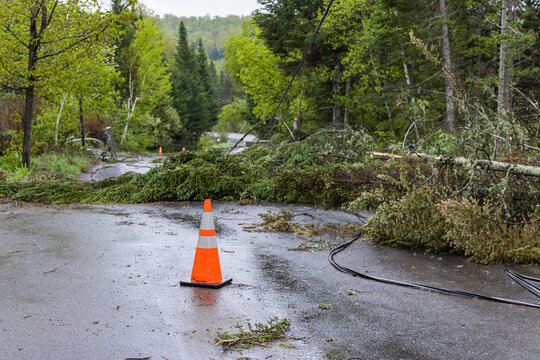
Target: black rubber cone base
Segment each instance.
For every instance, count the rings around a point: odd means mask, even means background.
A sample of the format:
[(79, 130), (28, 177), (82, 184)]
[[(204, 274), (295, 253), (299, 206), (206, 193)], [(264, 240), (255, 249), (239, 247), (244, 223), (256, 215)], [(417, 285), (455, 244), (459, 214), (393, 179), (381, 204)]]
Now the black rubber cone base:
[(201, 282), (181, 281), (180, 284), (182, 286), (188, 286), (195, 287), (210, 288), (217, 289), (232, 283), (232, 278), (231, 278), (216, 284), (203, 283)]

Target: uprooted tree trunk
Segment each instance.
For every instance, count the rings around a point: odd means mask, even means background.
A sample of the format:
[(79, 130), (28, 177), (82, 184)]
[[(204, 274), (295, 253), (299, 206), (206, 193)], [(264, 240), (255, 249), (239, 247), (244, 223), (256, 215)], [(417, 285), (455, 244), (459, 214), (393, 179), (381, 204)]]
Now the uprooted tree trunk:
[(116, 150), (114, 142), (114, 138), (111, 127), (107, 127), (103, 130), (107, 138), (106, 146), (106, 150), (110, 152), (112, 156), (115, 160), (117, 159)]
[(433, 155), (421, 154), (401, 155), (389, 153), (374, 152), (370, 153), (372, 157), (384, 158), (388, 159), (393, 158), (397, 159), (412, 158), (427, 162), (440, 162), (449, 164), (462, 166), (469, 165), (493, 171), (507, 172), (511, 174), (529, 176), (540, 177), (540, 167), (538, 167), (501, 162), (486, 160), (471, 159), (460, 157), (439, 156)]

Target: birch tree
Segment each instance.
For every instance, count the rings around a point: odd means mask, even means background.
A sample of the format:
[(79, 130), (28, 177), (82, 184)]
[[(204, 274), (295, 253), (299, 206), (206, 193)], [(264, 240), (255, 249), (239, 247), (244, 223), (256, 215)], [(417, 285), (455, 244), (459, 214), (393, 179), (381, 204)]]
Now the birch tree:
[(126, 139), (129, 127), (133, 119), (138, 104), (141, 103), (148, 107), (154, 107), (158, 104), (168, 102), (171, 88), (170, 76), (166, 65), (163, 59), (163, 54), (164, 44), (159, 30), (154, 19), (147, 18), (139, 21), (135, 24), (136, 30), (135, 37), (130, 46), (129, 50), (131, 57), (128, 69), (128, 91), (127, 96), (123, 101), (123, 105), (126, 116), (124, 128), (120, 142), (121, 145)]
[(63, 66), (71, 59), (75, 61), (71, 54), (87, 42), (96, 41), (114, 28), (113, 17), (109, 12), (102, 11), (99, 0), (84, 0), (63, 2), (58, 0), (30, 0), (12, 1), (2, 0), (0, 4), (0, 57), (0, 86), (23, 95), (25, 102), (23, 124), (23, 164), (30, 168), (32, 130), (34, 106), (36, 96), (53, 76), (63, 70)]
[(452, 77), (454, 76), (452, 72), (452, 65), (450, 49), (450, 44), (448, 26), (448, 15), (446, 5), (446, 0), (439, 0), (440, 14), (442, 18), (441, 31), (442, 41), (443, 59), (445, 79), (446, 95), (446, 111), (448, 127), (452, 131), (454, 131), (456, 127), (453, 82)]
[(511, 92), (510, 88), (511, 84), (511, 73), (510, 71), (512, 60), (511, 56), (508, 51), (508, 37), (511, 26), (513, 11), (513, 0), (501, 0), (500, 33), (499, 56), (498, 80), (497, 113), (499, 120), (504, 116), (505, 110), (510, 113), (511, 101)]
[(114, 107), (114, 84), (118, 79), (118, 75), (112, 60), (113, 48), (106, 43), (94, 42), (81, 47), (78, 51), (73, 54), (76, 60), (68, 60), (64, 65), (64, 71), (55, 74), (44, 92), (47, 98), (55, 99), (59, 102), (54, 134), (55, 147), (58, 147), (58, 137), (62, 114), (65, 107), (73, 101), (75, 101), (79, 110), (79, 127), (81, 131), (82, 145), (85, 146), (84, 107), (89, 106), (96, 110), (107, 110)]

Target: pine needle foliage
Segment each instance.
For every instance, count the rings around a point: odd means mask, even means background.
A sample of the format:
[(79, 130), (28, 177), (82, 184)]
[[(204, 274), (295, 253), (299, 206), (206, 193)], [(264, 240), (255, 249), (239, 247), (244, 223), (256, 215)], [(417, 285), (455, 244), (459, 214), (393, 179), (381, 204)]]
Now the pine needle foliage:
[(222, 332), (218, 333), (216, 339), (216, 346), (221, 345), (224, 350), (235, 348), (248, 348), (252, 346), (263, 346), (274, 341), (285, 337), (285, 334), (289, 329), (292, 323), (289, 319), (280, 319), (277, 317), (272, 317), (265, 323), (256, 323), (253, 325), (248, 322), (248, 329), (245, 329), (241, 324), (236, 325), (237, 333)]
[(237, 154), (231, 154), (225, 149), (211, 149), (207, 151), (187, 151), (169, 156), (161, 165), (144, 174), (127, 173), (119, 177), (96, 182), (81, 183), (71, 176), (59, 176), (57, 180), (43, 180), (31, 182), (12, 182), (0, 179), (0, 194), (13, 200), (51, 204), (94, 203), (148, 203), (166, 201), (198, 201), (208, 198), (227, 201), (238, 200), (245, 204), (260, 200), (278, 202), (321, 205), (331, 208), (346, 208), (351, 211), (370, 209), (375, 211), (367, 226), (367, 232), (380, 243), (437, 252), (448, 251), (466, 254), (474, 261), (485, 263), (513, 262), (526, 263), (540, 262), (540, 178), (517, 176), (470, 167), (453, 166), (443, 163), (432, 166), (414, 159), (386, 160), (371, 158), (368, 153), (370, 137), (363, 132), (347, 129), (342, 131), (322, 130), (302, 141), (270, 146), (255, 145)]

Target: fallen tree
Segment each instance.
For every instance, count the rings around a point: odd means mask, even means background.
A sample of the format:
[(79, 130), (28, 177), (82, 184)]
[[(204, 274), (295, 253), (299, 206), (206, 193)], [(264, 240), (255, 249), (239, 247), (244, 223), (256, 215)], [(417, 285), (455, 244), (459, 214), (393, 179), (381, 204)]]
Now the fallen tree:
[(510, 163), (478, 159), (470, 159), (462, 157), (443, 156), (439, 155), (438, 156), (418, 153), (414, 153), (409, 155), (403, 155), (379, 152), (372, 152), (370, 156), (379, 158), (388, 159), (393, 158), (397, 159), (412, 158), (427, 162), (436, 162), (445, 164), (465, 166), (473, 166), (493, 171), (506, 172), (511, 174), (529, 176), (540, 177), (540, 167), (537, 167)]
[(227, 201), (239, 200), (243, 203), (251, 203), (255, 200), (317, 205), (333, 208), (346, 208), (352, 212), (369, 209), (375, 212), (367, 226), (366, 233), (380, 243), (422, 249), (435, 252), (448, 251), (469, 255), (473, 261), (488, 263), (514, 262), (519, 263), (540, 263), (540, 172), (538, 167), (455, 157), (432, 156), (417, 154), (410, 156), (371, 151), (370, 136), (360, 132), (324, 130), (302, 141), (274, 146), (255, 145), (237, 154), (228, 154), (227, 150), (186, 151), (168, 156), (161, 167), (156, 167), (146, 174), (127, 173), (119, 177), (96, 182), (81, 183), (70, 177), (62, 176), (54, 180), (42, 180), (24, 183), (15, 183), (0, 180), (0, 196), (7, 195), (11, 200), (57, 204), (78, 203), (144, 203), (211, 199)]

